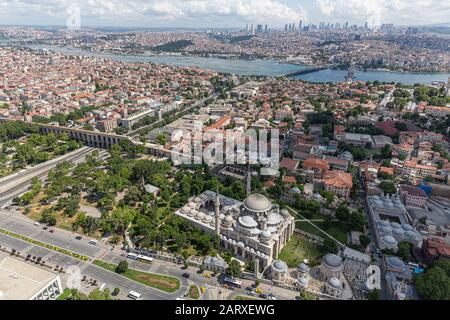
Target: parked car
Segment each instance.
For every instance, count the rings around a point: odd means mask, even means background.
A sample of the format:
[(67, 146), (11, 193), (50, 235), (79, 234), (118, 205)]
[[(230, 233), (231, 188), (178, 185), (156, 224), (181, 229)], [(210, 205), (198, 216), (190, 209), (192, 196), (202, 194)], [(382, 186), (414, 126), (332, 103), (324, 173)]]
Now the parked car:
[(247, 295), (251, 296), (255, 296), (255, 292), (253, 291), (249, 291), (251, 290), (247, 291)]
[(54, 230), (52, 229), (49, 230), (50, 233), (54, 233)]
[(190, 274), (188, 273), (183, 273), (182, 276), (188, 279), (190, 276)]
[(82, 236), (76, 236), (75, 239), (77, 240), (81, 240), (82, 238)]
[(263, 299), (267, 299), (268, 297), (268, 295), (264, 293), (260, 293), (262, 294), (259, 294), (259, 297)]

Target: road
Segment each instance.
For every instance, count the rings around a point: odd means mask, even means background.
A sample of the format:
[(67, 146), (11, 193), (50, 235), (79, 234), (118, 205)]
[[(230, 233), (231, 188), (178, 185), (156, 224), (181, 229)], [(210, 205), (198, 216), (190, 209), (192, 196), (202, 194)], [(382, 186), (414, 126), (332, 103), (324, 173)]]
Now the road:
[(0, 208), (4, 208), (12, 199), (25, 192), (34, 178), (39, 178), (41, 179), (45, 177), (51, 169), (55, 168), (60, 163), (67, 161), (77, 163), (83, 161), (85, 157), (95, 149), (87, 147), (83, 147), (60, 157), (56, 158), (41, 164), (3, 178), (0, 184)]
[[(203, 104), (208, 100), (212, 98), (213, 99), (217, 98), (219, 94), (215, 93), (203, 99), (198, 101), (186, 109), (179, 110), (179, 112), (177, 112), (177, 115), (183, 112), (185, 112), (193, 109)], [(163, 119), (162, 119), (147, 125), (134, 130), (129, 131), (126, 135), (132, 137), (139, 135), (139, 132), (149, 127), (152, 127), (164, 121)]]
[[(71, 266), (77, 266), (81, 269), (81, 274), (89, 279), (96, 279), (98, 284), (105, 283), (106, 287), (112, 290), (117, 287), (122, 291), (118, 298), (127, 299), (126, 295), (131, 290), (141, 293), (144, 299), (151, 300), (160, 300), (175, 299), (178, 297), (183, 296), (188, 287), (188, 283), (186, 279), (182, 279), (182, 287), (176, 293), (166, 293), (148, 286), (143, 285), (120, 275), (92, 264), (92, 261), (84, 262), (64, 254), (14, 238), (4, 234), (0, 233), (0, 245), (7, 248), (17, 250), (23, 256), (31, 255), (32, 256), (41, 257), (47, 264), (62, 267), (66, 270)], [(111, 247), (104, 243), (100, 242), (96, 245), (89, 244), (90, 238), (83, 236), (83, 240), (75, 240), (77, 234), (56, 228), (50, 228), (55, 231), (52, 233), (40, 226), (35, 225), (33, 221), (29, 220), (25, 217), (18, 217), (16, 213), (11, 213), (7, 210), (0, 210), (0, 228), (60, 247), (88, 256), (92, 259), (102, 259), (108, 262), (117, 263), (125, 258), (113, 251)], [(154, 265), (133, 261), (130, 265), (134, 268), (144, 271), (150, 271), (151, 268), (155, 269)], [(68, 274), (62, 273), (63, 287), (65, 287)], [(88, 292), (94, 288), (84, 285), (84, 291)], [(163, 274), (167, 274), (167, 272), (159, 272)]]

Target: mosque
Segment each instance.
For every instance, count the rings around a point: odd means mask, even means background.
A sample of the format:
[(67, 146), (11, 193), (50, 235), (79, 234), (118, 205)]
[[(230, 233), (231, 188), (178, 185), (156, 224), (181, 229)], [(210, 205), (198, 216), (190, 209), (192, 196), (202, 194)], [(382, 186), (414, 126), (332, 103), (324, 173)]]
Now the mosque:
[(232, 252), (237, 259), (255, 262), (255, 272), (261, 271), (272, 264), (286, 243), (290, 240), (295, 228), (294, 219), (286, 209), (281, 209), (278, 205), (274, 204), (265, 196), (261, 194), (251, 194), (242, 202), (221, 195), (217, 192), (205, 191), (201, 195), (191, 198), (189, 202), (176, 212), (177, 215), (188, 220), (197, 228), (220, 237), (222, 247)]

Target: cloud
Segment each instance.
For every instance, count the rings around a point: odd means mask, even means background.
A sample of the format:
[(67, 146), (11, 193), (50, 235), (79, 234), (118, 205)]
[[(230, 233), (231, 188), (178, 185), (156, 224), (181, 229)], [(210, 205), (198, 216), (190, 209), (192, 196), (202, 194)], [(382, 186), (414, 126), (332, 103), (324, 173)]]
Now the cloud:
[(315, 0), (316, 7), (320, 10), (323, 15), (337, 19), (356, 21), (367, 21), (373, 26), (386, 22), (400, 24), (430, 24), (450, 21), (450, 0), (417, 0), (413, 2), (410, 0)]
[(214, 24), (223, 24), (227, 26), (246, 23), (267, 23), (273, 25), (282, 25), (289, 22), (296, 22), (301, 19), (306, 21), (308, 17), (306, 10), (300, 6), (293, 8), (281, 2), (283, 0), (129, 0), (125, 1), (121, 0), (0, 0), (0, 7), (5, 7), (9, 14), (20, 15), (27, 12), (32, 15), (57, 16), (64, 18), (66, 9), (72, 4), (78, 5), (81, 10), (82, 17), (104, 20), (112, 20), (121, 22), (125, 20), (145, 22), (150, 26), (155, 22), (184, 23), (209, 25)]

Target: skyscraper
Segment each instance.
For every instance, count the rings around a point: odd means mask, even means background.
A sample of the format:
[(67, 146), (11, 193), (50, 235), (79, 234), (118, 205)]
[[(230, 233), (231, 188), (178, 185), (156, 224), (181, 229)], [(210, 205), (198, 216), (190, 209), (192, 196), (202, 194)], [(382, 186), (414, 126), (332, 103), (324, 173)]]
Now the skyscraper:
[(265, 26), (264, 32), (267, 33), (268, 31), (268, 26), (266, 23)]
[(263, 28), (262, 24), (258, 24), (256, 28), (256, 33), (259, 34), (263, 32)]
[(245, 32), (247, 35), (248, 33), (249, 26), (247, 22)]
[(302, 19), (301, 21), (300, 19), (299, 26), (299, 31), (302, 31), (303, 23)]
[(289, 30), (288, 29), (288, 24), (285, 24), (284, 32), (285, 31)]

